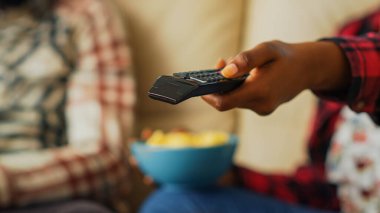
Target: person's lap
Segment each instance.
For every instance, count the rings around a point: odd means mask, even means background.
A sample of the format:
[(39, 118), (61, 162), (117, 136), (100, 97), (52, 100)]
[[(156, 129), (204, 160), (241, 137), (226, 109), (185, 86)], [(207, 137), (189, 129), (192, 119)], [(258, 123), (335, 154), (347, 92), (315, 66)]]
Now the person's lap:
[(111, 211), (99, 204), (91, 201), (85, 200), (73, 200), (71, 201), (65, 201), (57, 202), (46, 204), (37, 205), (29, 207), (11, 209), (5, 210), (1, 210), (2, 213), (111, 213)]
[(252, 212), (285, 213), (325, 213), (327, 212), (289, 204), (267, 197), (262, 196), (248, 190), (235, 188), (215, 188), (204, 190), (193, 190), (189, 189), (173, 190), (162, 188), (153, 193), (146, 201), (141, 208), (140, 213), (220, 213), (248, 213)]

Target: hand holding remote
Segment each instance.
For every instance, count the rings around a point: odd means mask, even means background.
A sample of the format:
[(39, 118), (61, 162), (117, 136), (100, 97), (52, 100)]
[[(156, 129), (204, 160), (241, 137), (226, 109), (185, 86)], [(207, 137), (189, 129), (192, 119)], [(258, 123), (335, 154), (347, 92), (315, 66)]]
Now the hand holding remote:
[(280, 105), (292, 99), (305, 89), (310, 89), (315, 91), (332, 92), (347, 89), (349, 82), (349, 69), (345, 58), (341, 52), (338, 46), (330, 42), (314, 42), (294, 44), (289, 44), (277, 41), (273, 41), (260, 44), (252, 49), (241, 53), (227, 62), (222, 61), (218, 63), (218, 68), (223, 68), (221, 72), (225, 77), (232, 78), (248, 73), (250, 73), (243, 85), (227, 94), (217, 94), (202, 96), (205, 101), (220, 111), (223, 111), (238, 107), (250, 109), (261, 115), (266, 115), (271, 113)]

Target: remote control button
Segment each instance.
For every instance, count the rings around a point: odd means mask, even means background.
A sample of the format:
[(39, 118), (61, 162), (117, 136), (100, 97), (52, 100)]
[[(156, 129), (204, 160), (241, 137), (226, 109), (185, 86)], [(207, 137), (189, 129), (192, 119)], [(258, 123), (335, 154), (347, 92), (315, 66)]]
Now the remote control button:
[(192, 76), (190, 76), (190, 79), (195, 80), (202, 83), (207, 83), (207, 80), (205, 80)]
[(201, 83), (214, 82), (221, 80), (225, 79), (224, 78), (220, 73), (220, 69), (216, 69), (218, 70), (208, 70), (194, 71), (184, 72), (174, 73), (173, 76), (185, 79), (191, 79), (197, 81)]
[(189, 73), (185, 72), (181, 72), (179, 73), (175, 73), (172, 75), (179, 78), (188, 79), (189, 77)]

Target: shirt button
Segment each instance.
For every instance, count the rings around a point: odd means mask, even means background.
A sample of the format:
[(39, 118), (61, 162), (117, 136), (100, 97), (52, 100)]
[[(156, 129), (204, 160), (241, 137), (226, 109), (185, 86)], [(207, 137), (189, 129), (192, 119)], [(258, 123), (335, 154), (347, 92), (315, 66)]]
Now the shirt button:
[(355, 105), (356, 110), (362, 110), (365, 106), (365, 102), (363, 101), (359, 101), (356, 105), (356, 107)]

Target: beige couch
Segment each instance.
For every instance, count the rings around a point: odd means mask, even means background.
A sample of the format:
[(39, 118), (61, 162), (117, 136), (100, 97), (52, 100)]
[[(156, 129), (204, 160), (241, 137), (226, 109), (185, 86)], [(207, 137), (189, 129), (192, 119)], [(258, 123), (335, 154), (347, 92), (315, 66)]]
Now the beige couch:
[(267, 117), (260, 117), (249, 111), (242, 110), (219, 113), (197, 98), (176, 106), (169, 105), (150, 100), (147, 96), (147, 91), (155, 79), (159, 75), (181, 71), (201, 69), (213, 67), (218, 58), (226, 58), (235, 54), (240, 50), (247, 49), (262, 41), (273, 39), (278, 39), (293, 42), (317, 39), (322, 36), (332, 35), (337, 27), (341, 25), (346, 19), (351, 19), (377, 7), (379, 2), (375, 0), (321, 0), (315, 1), (293, 0), (169, 0), (115, 0), (122, 10), (127, 20), (134, 59), (135, 71), (138, 84), (138, 105), (136, 111), (136, 133), (144, 127), (158, 128), (167, 130), (176, 127), (184, 127), (195, 130), (219, 129), (238, 133), (241, 139), (240, 147), (236, 156), (236, 163), (264, 171), (270, 171), (291, 172), (295, 166), (307, 160), (305, 153), (304, 142), (307, 135), (307, 128), (315, 100), (311, 94), (306, 92), (299, 96), (293, 101), (281, 107), (274, 113)]

